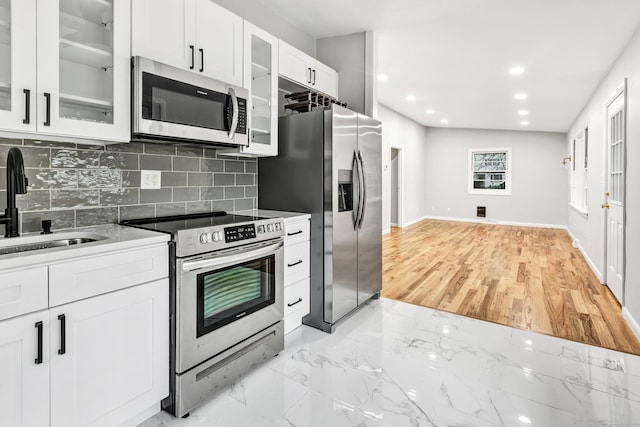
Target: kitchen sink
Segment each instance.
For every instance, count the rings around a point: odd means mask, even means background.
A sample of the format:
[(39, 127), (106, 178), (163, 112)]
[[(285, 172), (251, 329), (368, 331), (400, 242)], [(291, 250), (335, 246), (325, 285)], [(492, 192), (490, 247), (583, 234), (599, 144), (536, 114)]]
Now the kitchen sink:
[(56, 235), (48, 235), (28, 236), (16, 238), (4, 239), (0, 239), (0, 256), (4, 255), (55, 248), (71, 247), (106, 239), (108, 237), (92, 233), (76, 232), (64, 233)]

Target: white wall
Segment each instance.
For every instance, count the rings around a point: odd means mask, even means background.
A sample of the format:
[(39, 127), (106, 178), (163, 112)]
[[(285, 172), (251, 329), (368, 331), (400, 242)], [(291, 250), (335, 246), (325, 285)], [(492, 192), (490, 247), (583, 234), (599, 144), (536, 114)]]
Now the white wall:
[[(426, 136), (426, 158), (427, 216), (477, 220), (476, 206), (487, 206), (487, 219), (502, 222), (562, 226), (566, 225), (567, 203), (566, 181), (568, 177), (568, 167), (561, 166), (561, 160), (565, 153), (566, 139), (564, 134), (555, 133), (439, 128), (428, 128)], [(470, 148), (512, 148), (512, 192), (510, 196), (468, 194), (468, 157)]]
[(275, 13), (269, 8), (258, 2), (249, 1), (227, 0), (213, 0), (218, 4), (228, 10), (240, 16), (280, 39), (281, 39), (304, 52), (315, 57), (315, 52), (316, 45), (315, 38), (305, 32), (304, 30), (297, 27)]
[(427, 131), (425, 127), (386, 107), (378, 104), (378, 118), (382, 123), (382, 142), (383, 146), (382, 157), (383, 170), (382, 174), (383, 184), (382, 192), (383, 200), (383, 231), (387, 232), (390, 228), (390, 190), (391, 146), (398, 146), (403, 148), (404, 169), (404, 201), (402, 222), (406, 225), (421, 219), (426, 215), (426, 198), (427, 178), (425, 164), (427, 160), (426, 151), (426, 139)]
[[(589, 157), (587, 206), (589, 215), (585, 216), (571, 209), (568, 215), (568, 227), (580, 242), (584, 252), (600, 271), (604, 271), (604, 213), (600, 205), (604, 200), (605, 185), (604, 180), (605, 166), (604, 162), (605, 144), (605, 110), (604, 103), (620, 84), (627, 77), (627, 165), (626, 188), (626, 273), (624, 299), (624, 306), (635, 322), (640, 321), (640, 263), (636, 262), (640, 254), (640, 90), (640, 27), (572, 126), (567, 135), (565, 150), (568, 154), (570, 139), (585, 127), (589, 126)], [(635, 332), (640, 335), (637, 325)]]

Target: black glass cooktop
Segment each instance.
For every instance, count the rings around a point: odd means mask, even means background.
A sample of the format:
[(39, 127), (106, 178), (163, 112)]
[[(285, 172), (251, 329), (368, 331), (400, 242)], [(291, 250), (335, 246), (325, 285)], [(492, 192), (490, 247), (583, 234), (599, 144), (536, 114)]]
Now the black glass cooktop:
[(213, 226), (221, 226), (239, 223), (255, 221), (263, 218), (255, 216), (240, 215), (229, 213), (222, 211), (213, 211), (215, 212), (206, 213), (183, 215), (162, 217), (138, 219), (122, 221), (121, 224), (131, 226), (174, 234), (178, 231)]

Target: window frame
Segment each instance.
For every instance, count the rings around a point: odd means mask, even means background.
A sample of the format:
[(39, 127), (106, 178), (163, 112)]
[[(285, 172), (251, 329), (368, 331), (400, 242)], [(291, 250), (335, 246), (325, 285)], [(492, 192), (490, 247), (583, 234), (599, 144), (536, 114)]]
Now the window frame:
[(572, 139), (572, 153), (573, 157), (571, 161), (572, 165), (570, 172), (570, 198), (569, 205), (582, 214), (588, 215), (588, 162), (589, 128), (587, 125), (577, 133)]
[[(473, 148), (469, 149), (468, 160), (468, 194), (479, 195), (488, 195), (511, 196), (512, 192), (512, 151), (511, 147), (504, 147), (502, 148)], [(507, 158), (506, 160), (505, 183), (505, 189), (478, 189), (473, 187), (474, 179), (474, 154), (486, 154), (488, 153), (505, 153)], [(491, 174), (493, 171), (479, 172)]]

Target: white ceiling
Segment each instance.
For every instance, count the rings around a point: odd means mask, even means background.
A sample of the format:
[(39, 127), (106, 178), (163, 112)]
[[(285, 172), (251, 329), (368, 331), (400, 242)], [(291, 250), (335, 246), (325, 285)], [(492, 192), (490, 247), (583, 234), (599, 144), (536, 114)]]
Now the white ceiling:
[[(637, 28), (640, 24), (640, 0), (305, 0), (258, 0), (287, 21), (317, 38), (374, 30), (379, 35), (379, 72), (388, 75), (388, 81), (379, 83), (379, 102), (427, 126), (443, 126), (439, 120), (447, 118), (449, 127), (465, 128), (506, 129), (566, 132)], [(526, 72), (520, 76), (509, 76), (507, 69), (516, 65), (524, 66)], [(519, 108), (529, 110), (528, 126), (520, 126)], [(515, 101), (513, 95), (517, 92), (525, 92), (529, 97), (524, 101)], [(418, 98), (412, 103), (405, 99), (408, 94)], [(428, 116), (424, 111), (431, 108), (437, 112)]]

